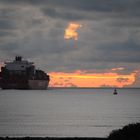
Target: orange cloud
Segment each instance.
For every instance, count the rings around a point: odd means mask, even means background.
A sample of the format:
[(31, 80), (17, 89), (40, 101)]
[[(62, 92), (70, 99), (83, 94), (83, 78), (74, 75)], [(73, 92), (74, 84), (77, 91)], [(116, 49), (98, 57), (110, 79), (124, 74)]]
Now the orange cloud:
[(113, 68), (110, 70), (115, 71), (120, 71), (125, 69), (122, 67), (118, 67), (120, 68)]
[(64, 38), (67, 39), (71, 39), (78, 40), (78, 36), (77, 29), (83, 26), (77, 23), (69, 23), (68, 27), (65, 29), (65, 31)]
[(123, 87), (128, 85), (132, 85), (135, 81), (135, 73), (133, 73), (126, 75), (120, 75), (116, 73), (83, 73), (79, 71), (78, 71), (71, 73), (53, 72), (49, 73), (51, 77), (50, 87), (73, 87), (71, 86), (79, 87), (101, 87), (105, 86), (112, 87)]

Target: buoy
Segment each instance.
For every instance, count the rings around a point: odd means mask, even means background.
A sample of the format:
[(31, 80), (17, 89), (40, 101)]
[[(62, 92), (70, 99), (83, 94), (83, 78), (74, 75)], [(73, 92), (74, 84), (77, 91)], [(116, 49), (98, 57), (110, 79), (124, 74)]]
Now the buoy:
[(116, 89), (114, 89), (114, 94), (113, 92), (114, 95), (118, 94)]

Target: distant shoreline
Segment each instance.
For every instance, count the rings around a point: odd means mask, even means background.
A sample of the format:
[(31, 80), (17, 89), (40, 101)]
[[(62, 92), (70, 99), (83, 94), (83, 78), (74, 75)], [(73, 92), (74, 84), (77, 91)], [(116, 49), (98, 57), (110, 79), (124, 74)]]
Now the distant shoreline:
[[(114, 88), (112, 87), (48, 87), (47, 91), (48, 90), (57, 89), (110, 89), (114, 90), (115, 86)], [(140, 89), (140, 87), (131, 87), (119, 88), (119, 87), (115, 89)], [(1, 90), (2, 90), (1, 86), (0, 89)]]
[[(114, 89), (114, 87), (50, 87), (47, 89)], [(116, 87), (118, 89), (140, 89), (140, 87), (126, 87), (122, 88)]]
[(109, 138), (103, 138), (89, 137), (0, 137), (0, 140), (106, 140)]
[(121, 129), (114, 130), (110, 133), (108, 137), (103, 138), (91, 137), (7, 137), (9, 136), (5, 137), (0, 137), (0, 140), (124, 140), (128, 139), (131, 140), (129, 139), (133, 140), (131, 139), (135, 140), (139, 140), (140, 138), (140, 123), (133, 123), (135, 124), (130, 124), (125, 126)]

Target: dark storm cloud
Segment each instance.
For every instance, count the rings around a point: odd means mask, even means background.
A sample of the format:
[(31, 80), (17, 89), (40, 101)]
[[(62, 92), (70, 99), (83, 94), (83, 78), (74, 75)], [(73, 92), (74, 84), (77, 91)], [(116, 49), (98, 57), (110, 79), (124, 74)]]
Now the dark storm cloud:
[[(131, 63), (135, 62), (133, 63), (138, 62), (140, 62), (140, 44), (138, 44), (135, 42), (131, 40), (132, 41), (130, 41), (123, 43), (108, 44), (103, 47), (105, 48), (103, 48), (100, 46), (99, 45), (97, 49), (101, 51), (98, 52), (102, 54), (99, 54), (99, 57), (100, 55), (104, 56), (103, 59), (104, 61), (117, 62), (131, 62), (129, 63), (133, 62)], [(101, 60), (100, 58), (98, 59)], [(106, 55), (107, 53), (108, 55)], [(109, 51), (109, 54), (108, 53)]]
[(0, 19), (0, 29), (7, 29), (5, 30), (9, 29), (7, 30), (12, 29), (16, 29), (16, 26), (13, 21), (12, 23), (11, 20), (6, 19), (2, 20), (4, 19)]
[(11, 32), (2, 30), (0, 30), (0, 37), (13, 36), (16, 34), (15, 32)]
[[(122, 66), (128, 64), (133, 65), (132, 70), (136, 68), (134, 64), (138, 65), (140, 61), (140, 43), (139, 39), (140, 33), (139, 29), (140, 25), (140, 0), (0, 0), (0, 54), (4, 54), (5, 59), (7, 57), (11, 58), (18, 54), (22, 55), (28, 58), (31, 58), (42, 67), (46, 68), (50, 71), (73, 71), (77, 69), (89, 70), (94, 69), (101, 69), (101, 70), (114, 67), (118, 64), (122, 63)], [(84, 26), (78, 30), (79, 35), (79, 39), (76, 43), (72, 40), (64, 40), (63, 36), (64, 36), (65, 29), (68, 25), (69, 22), (78, 22)]]
[[(12, 7), (11, 5), (7, 6), (6, 5), (4, 6), (0, 6), (0, 19), (10, 19), (8, 20), (17, 18), (17, 14), (19, 11), (17, 10), (20, 10), (17, 5), (17, 7)], [(1, 4), (1, 0), (0, 2)], [(16, 5), (15, 4), (15, 6), (16, 6)]]
[(0, 46), (0, 50), (4, 53), (8, 54), (19, 48), (18, 44), (15, 42), (13, 43), (1, 44)]
[(131, 28), (136, 27), (140, 27), (140, 19), (139, 18), (131, 17), (131, 20), (130, 17), (125, 18), (127, 17), (122, 17), (124, 18), (114, 19), (114, 21), (113, 21), (108, 25), (120, 28), (126, 28), (126, 27), (130, 28), (133, 27)]
[(137, 15), (137, 17), (140, 13), (139, 14), (140, 1), (138, 0), (104, 0), (23, 0), (25, 1), (21, 0), (1, 0), (2, 3), (11, 4), (27, 4), (39, 6), (50, 6), (67, 8), (72, 9), (88, 11), (92, 11), (107, 12), (123, 12), (127, 12), (131, 15)]
[[(76, 60), (80, 62), (85, 62), (85, 66), (87, 63), (89, 66), (89, 63), (104, 62), (113, 63), (111, 62), (118, 63), (140, 63), (140, 43), (132, 39), (129, 39), (123, 42), (116, 42), (117, 40), (115, 42), (102, 44), (94, 46), (95, 47), (89, 46), (84, 47), (86, 48), (80, 48), (82, 45), (78, 48), (80, 50), (75, 53), (72, 58), (68, 57), (74, 61), (75, 60)], [(103, 67), (106, 67), (108, 65), (103, 65)], [(85, 43), (84, 45), (86, 45)], [(81, 60), (83, 61), (80, 61)]]
[(57, 10), (54, 8), (42, 8), (42, 10), (44, 14), (53, 18), (59, 18), (67, 20), (79, 20), (83, 19), (83, 16), (78, 13), (73, 12), (69, 11), (65, 11), (65, 12), (62, 10)]
[[(48, 3), (51, 5), (47, 6), (47, 2), (46, 1), (46, 6), (45, 6), (42, 8), (41, 9), (44, 14), (44, 15), (49, 16), (53, 18), (58, 18), (74, 20), (88, 19), (92, 19), (91, 20), (95, 18), (93, 15), (94, 13), (98, 13), (101, 15), (97, 15), (101, 18), (104, 18), (104, 16), (107, 18), (116, 18), (117, 20), (121, 18), (130, 18), (135, 17), (139, 18), (140, 14), (139, 10), (140, 4), (140, 2), (136, 0), (117, 0), (119, 1), (113, 0), (106, 0), (108, 1), (102, 0), (76, 0), (78, 1), (73, 0), (69, 1), (63, 0), (58, 1), (52, 0), (53, 1), (48, 1)], [(84, 12), (86, 13), (81, 13)]]
[[(106, 0), (75, 0), (70, 0), (72, 1), (66, 0), (23, 0), (25, 1), (19, 0), (1, 0), (1, 3), (5, 4), (25, 6), (33, 6), (37, 7), (41, 10), (43, 14), (52, 18), (56, 19), (61, 18), (59, 19), (70, 20), (84, 20), (88, 19), (93, 20), (98, 17), (98, 19), (105, 19), (109, 18), (114, 19), (111, 23), (108, 24), (111, 26), (118, 26), (118, 27), (122, 26), (126, 27), (126, 26), (130, 27), (131, 26), (140, 26), (140, 11), (139, 9), (140, 5), (140, 1), (138, 0)], [(95, 16), (94, 17), (95, 13), (99, 14)], [(3, 10), (2, 15), (4, 15), (4, 11)], [(5, 12), (7, 13), (9, 12), (7, 11)]]

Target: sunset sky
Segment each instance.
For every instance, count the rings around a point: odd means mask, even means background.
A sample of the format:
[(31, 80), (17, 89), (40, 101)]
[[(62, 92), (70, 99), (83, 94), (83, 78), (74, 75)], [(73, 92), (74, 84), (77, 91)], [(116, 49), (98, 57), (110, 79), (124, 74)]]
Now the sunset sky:
[(20, 55), (24, 58), (34, 62), (37, 67), (38, 68), (43, 70), (50, 74), (51, 78), (50, 86), (53, 87), (140, 87), (140, 0), (0, 0), (0, 66), (6, 61), (12, 60), (16, 55)]

